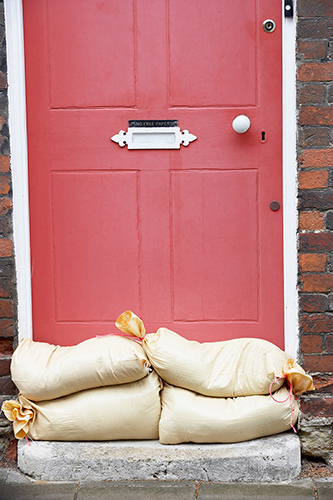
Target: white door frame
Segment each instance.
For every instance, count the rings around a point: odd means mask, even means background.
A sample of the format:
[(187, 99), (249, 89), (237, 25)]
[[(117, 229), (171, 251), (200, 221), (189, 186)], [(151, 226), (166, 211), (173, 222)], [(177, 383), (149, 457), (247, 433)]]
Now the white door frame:
[(296, 152), (297, 130), (296, 87), (296, 0), (294, 2), (294, 18), (284, 18), (284, 0), (282, 0), (283, 18), (283, 201), (284, 268), (284, 299), (285, 351), (295, 358), (299, 356), (298, 292), (297, 287), (298, 262), (297, 241), (298, 218), (297, 203), (297, 157)]
[[(22, 0), (4, 0), (7, 42), (8, 79), (9, 118), (11, 153), (11, 164), (13, 188), (13, 218), (18, 300), (18, 327), (19, 339), (26, 337), (32, 338), (31, 281), (29, 218), (28, 175), (24, 60), (24, 50)], [(296, 74), (295, 53), (296, 25), (295, 18), (287, 18), (283, 17), (283, 156), (283, 195), (284, 216), (283, 220), (284, 248), (284, 292), (285, 314), (285, 350), (293, 357), (298, 355), (298, 307), (297, 284), (297, 174), (296, 157)], [(282, 9), (285, 2), (281, 1)]]
[(13, 197), (13, 235), (16, 266), (18, 313), (18, 330), (19, 340), (25, 337), (32, 338), (31, 278), (30, 246), (29, 209), (28, 180), (27, 144), (25, 84), (24, 45), (23, 28), (22, 0), (4, 0), (6, 32), (8, 76), (9, 131), (10, 135), (11, 166)]

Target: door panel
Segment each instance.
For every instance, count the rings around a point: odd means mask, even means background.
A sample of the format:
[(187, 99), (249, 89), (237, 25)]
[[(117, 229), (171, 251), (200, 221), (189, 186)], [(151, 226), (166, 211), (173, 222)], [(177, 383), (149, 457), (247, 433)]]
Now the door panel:
[[(234, 0), (229, 8), (225, 2), (198, 2), (194, 8), (191, 0), (183, 1), (180, 9), (178, 0), (172, 0), (170, 4), (169, 22), (170, 80), (170, 105), (198, 107), (209, 106), (254, 106), (256, 102), (257, 89), (256, 74), (256, 33), (258, 28), (256, 20), (256, 2), (240, 0)], [(246, 39), (249, 43), (244, 43)]]
[[(265, 338), (283, 347), (282, 181), (281, 156), (281, 1), (239, 0), (232, 2), (190, 0), (178, 1), (128, 0), (124, 1), (76, 0), (23, 0), (25, 39), (32, 271), (33, 317), (34, 339), (68, 345), (93, 336), (117, 331), (113, 322), (124, 309), (131, 309), (143, 318), (149, 332), (164, 325), (191, 339), (209, 341), (246, 336)], [(177, 119), (181, 130), (187, 129), (198, 137), (196, 141), (178, 150), (127, 150), (109, 139), (135, 119)], [(246, 134), (237, 134), (230, 125), (238, 114), (247, 114), (252, 125)], [(262, 30), (262, 21), (273, 17), (278, 28), (270, 35)], [(268, 206), (272, 200), (280, 201), (281, 209), (274, 213)]]
[(134, 15), (133, 0), (96, 2), (84, 1), (85, 2), (57, 0), (47, 2), (47, 15), (49, 58), (50, 104), (52, 108), (117, 106), (132, 107), (136, 105), (135, 82), (135, 70)]
[[(173, 232), (175, 320), (208, 321), (258, 321), (258, 280), (259, 272), (256, 247), (257, 243), (257, 176), (255, 171), (199, 171), (173, 172)], [(199, 273), (194, 272), (199, 262), (201, 268)]]
[(80, 172), (52, 172), (52, 203), (54, 270), (54, 297), (57, 322), (68, 321), (105, 321), (109, 319), (110, 303), (115, 310), (126, 309), (127, 300), (139, 308), (139, 276), (132, 270), (138, 268), (139, 262), (138, 258), (139, 252), (137, 180), (137, 172)]

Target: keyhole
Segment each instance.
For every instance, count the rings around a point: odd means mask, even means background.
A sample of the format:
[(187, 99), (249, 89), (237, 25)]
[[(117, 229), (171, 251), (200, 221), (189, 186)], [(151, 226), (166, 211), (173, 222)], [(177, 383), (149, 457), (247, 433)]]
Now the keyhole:
[(265, 131), (262, 131), (261, 134), (261, 140), (263, 143), (266, 139)]

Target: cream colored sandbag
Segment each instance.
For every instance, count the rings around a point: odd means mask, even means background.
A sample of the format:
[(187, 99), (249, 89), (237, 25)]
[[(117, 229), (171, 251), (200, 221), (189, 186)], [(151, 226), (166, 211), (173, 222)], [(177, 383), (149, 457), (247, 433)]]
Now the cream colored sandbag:
[(162, 327), (155, 333), (145, 334), (145, 329), (141, 320), (130, 311), (126, 311), (117, 319), (116, 326), (121, 330), (142, 339), (142, 345), (151, 364), (163, 380), (172, 385), (188, 389), (207, 396), (218, 397), (232, 397), (253, 395), (268, 394), (272, 383), (272, 391), (276, 390), (284, 384), (284, 379), (274, 382), (277, 378), (287, 376), (287, 372), (292, 372), (291, 382), (295, 394), (299, 394), (307, 390), (313, 389), (312, 378), (304, 372), (302, 368), (283, 351), (273, 344), (265, 340), (250, 338), (243, 338), (220, 342), (202, 343), (187, 340), (176, 333)]
[[(288, 397), (290, 391), (284, 386), (274, 393), (274, 398), (280, 401), (287, 399), (284, 403), (276, 403), (270, 395), (265, 395), (231, 398), (215, 398), (203, 396), (187, 390), (167, 385), (162, 389), (162, 410), (159, 428), (159, 439), (162, 444), (175, 444), (188, 442), (203, 443), (230, 443), (250, 440), (283, 432), (291, 428), (291, 409)], [(293, 424), (296, 423), (299, 411), (297, 401), (292, 395), (293, 415)]]
[(112, 336), (95, 337), (71, 347), (57, 346), (51, 344), (33, 341), (27, 338), (23, 339), (13, 354), (11, 366), (12, 379), (22, 395), (34, 401), (39, 401), (53, 399), (91, 388), (128, 383), (141, 379), (146, 376), (149, 370), (149, 363), (140, 344), (124, 337)]
[(5, 401), (1, 407), (7, 418), (12, 421), (15, 437), (22, 440), (26, 435), (34, 440), (78, 441), (122, 440), (135, 439), (158, 439), (158, 424), (160, 416), (160, 397), (159, 392), (162, 385), (157, 373), (153, 372), (141, 380), (128, 384), (91, 389), (53, 400), (35, 403), (20, 395), (18, 401)]

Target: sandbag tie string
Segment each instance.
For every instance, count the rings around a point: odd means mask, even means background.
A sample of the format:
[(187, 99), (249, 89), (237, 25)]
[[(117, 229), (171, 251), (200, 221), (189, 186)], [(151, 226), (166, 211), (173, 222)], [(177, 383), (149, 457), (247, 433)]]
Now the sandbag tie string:
[[(271, 398), (276, 402), (279, 403), (284, 403), (289, 399), (290, 406), (291, 410), (291, 414), (290, 423), (292, 430), (293, 428), (294, 433), (298, 433), (293, 424), (293, 414), (294, 412), (292, 402), (293, 391), (292, 390), (292, 386), (288, 379), (286, 379), (288, 385), (290, 389), (289, 394), (285, 400), (281, 401), (278, 400), (273, 397), (272, 392), (272, 385), (277, 381), (286, 377), (283, 376), (276, 379), (275, 379), (271, 382), (269, 390)], [(293, 397), (297, 400), (297, 395)]]

